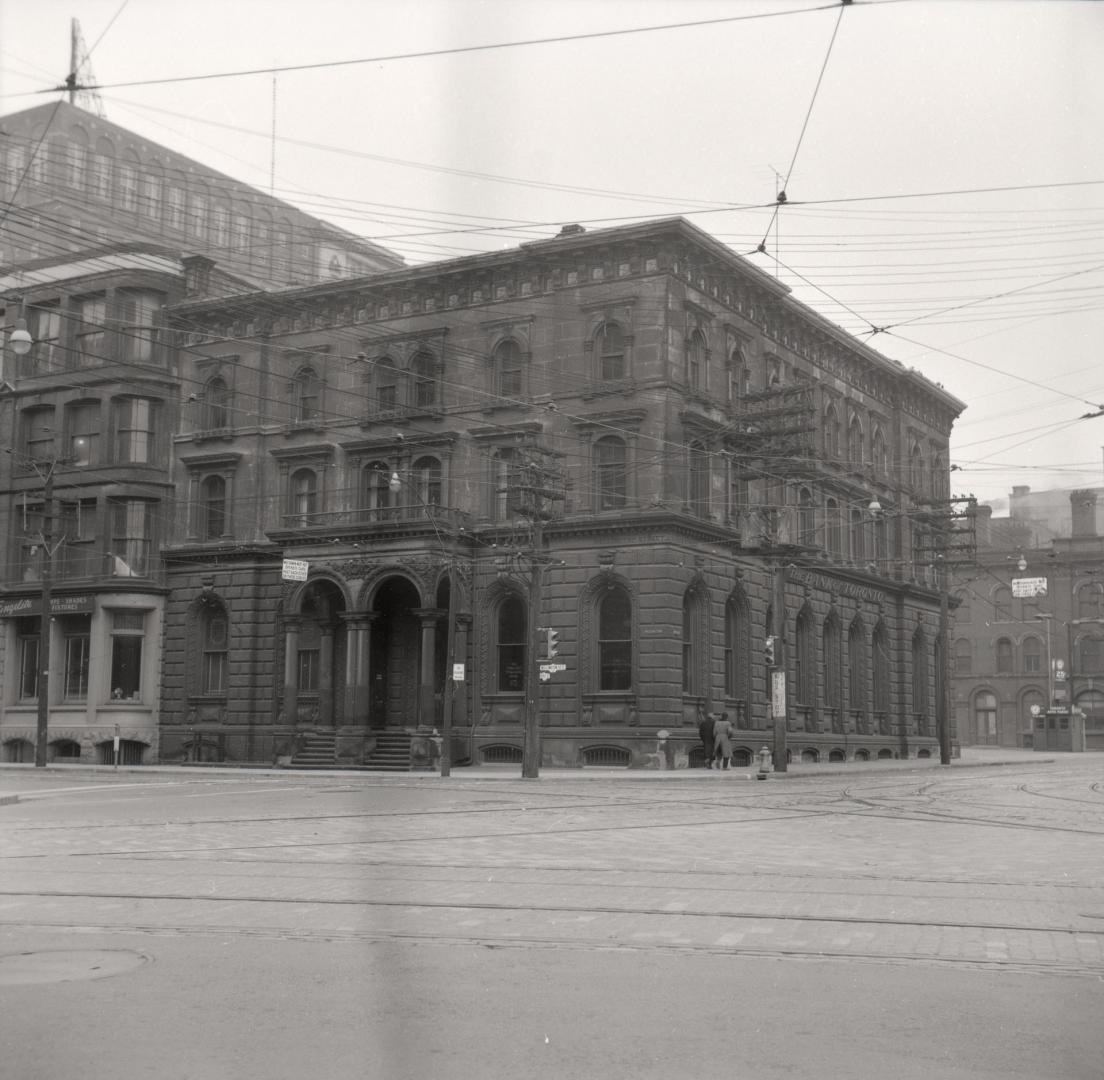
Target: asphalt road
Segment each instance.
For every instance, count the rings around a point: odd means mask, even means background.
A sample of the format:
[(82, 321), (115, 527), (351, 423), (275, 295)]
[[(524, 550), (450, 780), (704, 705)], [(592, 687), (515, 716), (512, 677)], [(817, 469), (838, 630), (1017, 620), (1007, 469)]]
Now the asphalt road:
[(210, 1080), (502, 1078), (793, 1078), (1101, 1080), (1104, 1070), (1104, 756), (1079, 754), (1046, 762), (1029, 754), (997, 767), (860, 768), (755, 781), (742, 774), (545, 774), (535, 782), (496, 772), (438, 777), (136, 770), (0, 769), (0, 1073), (4, 1080)]

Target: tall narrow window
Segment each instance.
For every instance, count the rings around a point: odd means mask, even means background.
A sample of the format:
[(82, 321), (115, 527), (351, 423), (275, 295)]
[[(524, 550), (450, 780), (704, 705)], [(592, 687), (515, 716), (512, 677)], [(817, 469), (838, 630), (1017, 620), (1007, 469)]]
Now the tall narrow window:
[(850, 514), (850, 554), (852, 562), (861, 563), (866, 560), (865, 524), (862, 509), (852, 507)]
[(594, 446), (597, 476), (596, 480), (598, 510), (622, 509), (626, 504), (627, 486), (626, 449), (623, 440), (615, 436), (607, 436), (597, 440)]
[(843, 530), (841, 512), (838, 501), (832, 497), (826, 500), (826, 532), (827, 548), (832, 555), (838, 558), (843, 555)]
[(997, 702), (996, 695), (990, 692), (979, 692), (974, 699), (974, 714), (976, 741), (980, 744), (995, 744), (997, 740)]
[(876, 475), (883, 478), (888, 473), (888, 462), (884, 437), (880, 427), (875, 427), (872, 438), (871, 449), (872, 465)]
[(64, 646), (64, 695), (67, 700), (83, 700), (87, 698), (88, 692), (91, 630), (91, 615), (69, 615), (62, 618), (62, 631)]
[(709, 455), (702, 444), (695, 442), (690, 445), (689, 456), (690, 483), (689, 488), (691, 513), (699, 517), (707, 517), (709, 513)]
[(138, 207), (138, 169), (135, 163), (128, 161), (121, 161), (118, 168), (118, 183), (119, 203), (122, 210), (130, 212), (136, 212)]
[(725, 697), (745, 703), (745, 708), (749, 698), (750, 670), (750, 620), (748, 604), (745, 596), (735, 595), (726, 603), (725, 636)]
[(201, 535), (206, 540), (217, 540), (226, 533), (227, 514), (226, 497), (227, 486), (224, 477), (217, 475), (211, 475), (204, 478), (201, 485), (201, 504), (202, 526)]
[(316, 519), (318, 508), (318, 495), (317, 476), (312, 469), (299, 469), (290, 478), (289, 506), (290, 524), (300, 527), (307, 527), (318, 523)]
[(954, 675), (959, 676), (972, 674), (972, 649), (970, 640), (966, 638), (960, 638), (954, 642), (954, 655), (953, 659)]
[(78, 319), (75, 338), (78, 365), (82, 367), (90, 367), (104, 363), (108, 359), (105, 353), (105, 340), (106, 300), (104, 296), (84, 297), (78, 301)]
[(930, 710), (928, 648), (926, 636), (919, 627), (913, 634), (912, 643), (912, 701), (914, 713), (926, 718)]
[(19, 653), (19, 697), (21, 701), (33, 700), (38, 697), (39, 674), (39, 649), (41, 621), (36, 617), (21, 617), (16, 621)]
[(226, 612), (222, 605), (217, 603), (210, 603), (203, 606), (200, 624), (201, 645), (202, 653), (201, 692), (207, 694), (224, 694), (227, 688), (228, 660), (228, 622)]
[(141, 695), (142, 646), (145, 633), (145, 616), (144, 612), (114, 611), (112, 617), (112, 652), (111, 675), (112, 696), (126, 700), (138, 700)]
[(376, 361), (375, 368), (376, 409), (380, 412), (385, 413), (394, 411), (400, 404), (398, 388), (399, 376), (393, 360), (388, 357), (383, 357)]
[(100, 409), (99, 402), (88, 402), (71, 405), (67, 414), (67, 439), (71, 464), (78, 466), (87, 466), (99, 463)]
[(684, 594), (683, 607), (682, 648), (683, 673), (682, 678), (683, 694), (700, 694), (700, 662), (702, 646), (701, 605), (700, 596), (692, 590)]
[(292, 402), (292, 420), (301, 423), (317, 420), (321, 413), (321, 385), (317, 375), (312, 368), (306, 367), (299, 370), (293, 380), (291, 388)]
[(632, 652), (631, 605), (628, 594), (621, 587), (614, 587), (603, 594), (598, 606), (598, 651), (599, 689), (605, 691), (621, 691), (630, 689), (632, 682)]
[(150, 363), (153, 359), (164, 296), (158, 293), (134, 291), (120, 294), (119, 304), (120, 332), (123, 358), (130, 363)]
[(495, 350), (493, 360), (495, 380), (495, 392), (501, 397), (512, 400), (521, 398), (523, 389), (523, 366), (521, 349), (516, 341), (507, 340), (500, 343)]
[(58, 369), (66, 365), (62, 347), (62, 336), (61, 313), (59, 304), (32, 305), (28, 311), (32, 315), (34, 326), (34, 347), (32, 353), (36, 374)]
[(442, 468), (440, 462), (434, 457), (422, 457), (413, 463), (413, 472), (417, 497), (424, 506), (441, 506), (443, 502)]
[(388, 463), (383, 461), (375, 461), (365, 466), (361, 471), (362, 485), (362, 503), (367, 520), (384, 520), (392, 501), (392, 494), (390, 486), (391, 469)]
[(524, 690), (525, 678), (526, 643), (527, 626), (525, 606), (517, 596), (509, 596), (502, 601), (498, 608), (497, 631), (497, 687), (500, 692), (519, 692)]
[(861, 423), (857, 417), (853, 417), (849, 426), (848, 437), (848, 450), (850, 463), (852, 470), (862, 470), (864, 460), (864, 438)]
[(62, 501), (60, 508), (60, 529), (63, 540), (60, 550), (61, 574), (66, 578), (88, 577), (102, 573), (102, 558), (99, 552), (97, 522), (97, 500), (93, 498), (76, 501)]
[(1042, 670), (1042, 653), (1040, 640), (1032, 635), (1024, 639), (1022, 646), (1023, 670), (1025, 674), (1040, 674)]
[(436, 361), (430, 353), (418, 353), (411, 362), (411, 369), (413, 396), (413, 403), (416, 408), (423, 409), (430, 409), (437, 405), (438, 391), (436, 371)]
[(152, 459), (154, 444), (153, 422), (154, 408), (150, 401), (138, 398), (128, 398), (116, 402), (116, 435), (115, 461), (122, 463), (149, 463)]
[(112, 552), (114, 573), (118, 576), (145, 576), (150, 572), (151, 530), (153, 511), (156, 504), (136, 499), (112, 499), (110, 505), (112, 523)]
[(873, 658), (873, 685), (874, 707), (877, 712), (886, 714), (890, 706), (890, 672), (891, 668), (890, 641), (886, 626), (880, 621), (875, 627), (872, 640)]
[(816, 512), (812, 493), (806, 488), (800, 488), (798, 502), (798, 543), (802, 545), (813, 546), (817, 544)]
[(840, 456), (840, 426), (838, 414), (834, 406), (829, 404), (825, 410), (824, 417), (823, 439), (825, 456), (830, 461), (838, 461)]
[(795, 624), (795, 695), (797, 703), (808, 706), (814, 705), (816, 697), (814, 621), (811, 611), (804, 606), (798, 614)]
[(598, 377), (600, 381), (617, 381), (626, 377), (625, 345), (622, 331), (616, 323), (606, 322), (600, 328), (595, 339), (595, 343), (598, 365)]
[(497, 522), (507, 521), (516, 515), (520, 500), (519, 481), (517, 473), (517, 451), (507, 446), (496, 450), (491, 461), (490, 517)]
[(1011, 641), (1006, 638), (1000, 638), (996, 644), (996, 670), (997, 674), (1011, 674), (1013, 670), (1013, 646)]
[(230, 427), (230, 402), (231, 398), (228, 383), (220, 376), (215, 376), (206, 383), (204, 393), (203, 427), (210, 431), (220, 430)]
[(867, 680), (867, 647), (865, 631), (861, 619), (855, 618), (850, 627), (848, 637), (848, 661), (850, 674), (848, 703), (851, 710), (857, 712), (866, 712)]
[(55, 450), (54, 410), (53, 406), (27, 408), (22, 414), (23, 447), (27, 457), (34, 461), (46, 462), (53, 458)]
[(700, 330), (694, 330), (688, 339), (686, 351), (686, 381), (689, 388), (694, 391), (705, 389), (704, 382), (706, 375), (707, 351), (705, 338)]
[(840, 652), (842, 636), (838, 615), (833, 610), (825, 621), (823, 631), (823, 666), (824, 704), (828, 709), (839, 710), (842, 706), (841, 658)]

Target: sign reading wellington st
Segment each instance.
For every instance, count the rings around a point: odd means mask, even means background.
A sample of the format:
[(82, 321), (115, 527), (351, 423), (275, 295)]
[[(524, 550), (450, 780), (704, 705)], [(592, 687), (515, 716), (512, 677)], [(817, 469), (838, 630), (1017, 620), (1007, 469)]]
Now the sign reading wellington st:
[(308, 576), (309, 566), (308, 562), (304, 560), (284, 559), (282, 565), (282, 579), (293, 581), (306, 581)]
[(1028, 597), (1047, 596), (1047, 577), (1033, 577), (1031, 578), (1012, 578), (1012, 593), (1014, 597)]

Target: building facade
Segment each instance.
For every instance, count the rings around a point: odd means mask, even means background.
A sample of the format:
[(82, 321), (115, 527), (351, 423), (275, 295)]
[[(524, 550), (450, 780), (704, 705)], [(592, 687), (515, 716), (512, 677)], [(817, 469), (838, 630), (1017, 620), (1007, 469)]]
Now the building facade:
[[(1098, 528), (1102, 489), (1032, 493), (1026, 488), (1014, 490), (1009, 518), (992, 518), (988, 507), (979, 507), (976, 566), (956, 575), (953, 656), (953, 685), (959, 735), (963, 744), (1035, 747), (1041, 749), (1067, 748), (1062, 733), (1084, 729), (1084, 749), (1104, 749), (1104, 540)], [(1059, 495), (1065, 501), (1065, 513), (1042, 516), (1038, 507), (1053, 507)], [(1066, 520), (1065, 535), (1054, 535), (1056, 524)]]
[(736, 760), (747, 762), (769, 734), (767, 638), (783, 647), (788, 678), (787, 752), (801, 761), (929, 755), (937, 752), (936, 711), (945, 687), (939, 601), (944, 589), (925, 536), (932, 508), (948, 498), (948, 438), (961, 401), (858, 341), (795, 300), (786, 288), (681, 218), (594, 232), (568, 226), (558, 237), (511, 250), (302, 289), (183, 301), (168, 311), (186, 394), (173, 447), (175, 513), (166, 537), (160, 753), (162, 760), (286, 761), (319, 739), (344, 763), (371, 761), (393, 736), (440, 729), (445, 708), (451, 709), (454, 762), (519, 759), (526, 711), (525, 673), (550, 630), (561, 666), (540, 687), (539, 712), (544, 764), (695, 764), (698, 720), (724, 710), (737, 723)]
[(0, 203), (8, 206), (0, 227), (0, 266), (15, 265), (108, 245), (142, 241), (212, 258), (228, 274), (243, 280), (249, 288), (279, 288), (394, 269), (404, 262), (397, 254), (311, 216), (287, 203), (69, 103), (45, 104), (0, 118)]

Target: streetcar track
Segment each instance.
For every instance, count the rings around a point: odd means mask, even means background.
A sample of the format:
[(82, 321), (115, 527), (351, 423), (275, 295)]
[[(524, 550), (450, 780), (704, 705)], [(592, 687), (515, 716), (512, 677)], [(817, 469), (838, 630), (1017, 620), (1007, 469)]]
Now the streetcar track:
[(437, 910), (564, 914), (625, 915), (670, 918), (708, 918), (739, 921), (758, 921), (932, 929), (975, 930), (1037, 934), (1057, 934), (1104, 938), (1104, 929), (1051, 926), (1042, 927), (1011, 923), (950, 921), (930, 919), (897, 919), (873, 916), (786, 914), (742, 911), (734, 912), (682, 907), (675, 910), (642, 906), (628, 906), (553, 904), (524, 904), (422, 899), (412, 901), (321, 897), (308, 898), (192, 893), (87, 892), (53, 890), (0, 890), (0, 896), (30, 898), (151, 901), (261, 904), (306, 906), (402, 909), (414, 911), (426, 909)]

